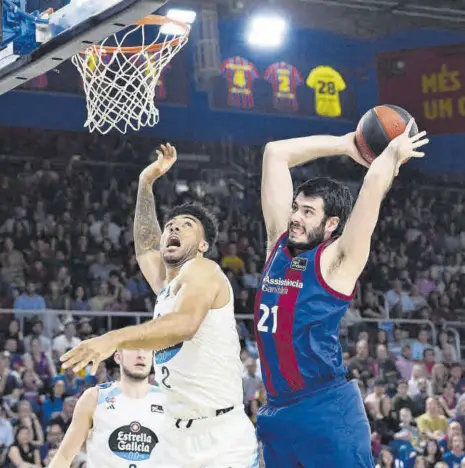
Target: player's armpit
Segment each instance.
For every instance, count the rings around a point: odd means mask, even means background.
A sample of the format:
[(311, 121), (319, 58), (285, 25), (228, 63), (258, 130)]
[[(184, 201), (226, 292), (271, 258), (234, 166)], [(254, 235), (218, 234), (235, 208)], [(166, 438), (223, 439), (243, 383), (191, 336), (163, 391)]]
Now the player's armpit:
[(154, 293), (158, 295), (160, 291), (164, 288), (165, 284), (166, 270), (159, 251), (145, 252), (142, 256), (137, 257), (138, 264), (147, 282), (148, 282)]
[(177, 279), (179, 289), (176, 293), (176, 298), (173, 312), (145, 323), (115, 331), (110, 333), (114, 335), (115, 344), (116, 348), (131, 349), (141, 349), (160, 350), (180, 343), (192, 339), (210, 309), (215, 308), (215, 301), (225, 283), (224, 278), (217, 264), (207, 259), (197, 258), (185, 267)]
[(92, 426), (93, 416), (97, 405), (98, 395), (98, 389), (95, 387), (85, 391), (78, 401), (74, 412), (71, 424), (64, 437), (57, 452), (53, 458), (48, 468), (69, 468), (85, 441)]
[(373, 163), (366, 175), (354, 207), (341, 236), (325, 250), (321, 257), (322, 267), (326, 273), (327, 279), (331, 287), (344, 294), (350, 294), (354, 287), (368, 260), (371, 246), (371, 239), (379, 217), (381, 203), (393, 180), (395, 168), (395, 162), (391, 158), (379, 156)]

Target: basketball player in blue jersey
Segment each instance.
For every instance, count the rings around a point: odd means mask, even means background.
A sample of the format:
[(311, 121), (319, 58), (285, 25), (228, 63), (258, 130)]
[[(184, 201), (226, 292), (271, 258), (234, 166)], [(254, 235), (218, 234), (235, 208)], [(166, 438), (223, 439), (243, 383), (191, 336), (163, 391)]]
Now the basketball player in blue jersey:
[(349, 468), (374, 466), (370, 448), (370, 431), (357, 381), (347, 381), (338, 334), (339, 323), (353, 297), (356, 283), (368, 259), (371, 239), (378, 218), (381, 203), (401, 165), (407, 158), (424, 156), (416, 149), (427, 143), (424, 132), (412, 137), (408, 136), (413, 123), (412, 119), (403, 134), (392, 141), (387, 148), (369, 167), (354, 208), (349, 187), (329, 178), (311, 179), (298, 187), (294, 195), (290, 169), (320, 157), (347, 154), (359, 163), (365, 164), (355, 145), (353, 133), (340, 137), (315, 136), (268, 143), (264, 153), (261, 191), (262, 203), (268, 238), (267, 259), (258, 289), (255, 307), (255, 325), (263, 379), (267, 392), (268, 403), (260, 409), (257, 421), (257, 432), (263, 446), (266, 468)]

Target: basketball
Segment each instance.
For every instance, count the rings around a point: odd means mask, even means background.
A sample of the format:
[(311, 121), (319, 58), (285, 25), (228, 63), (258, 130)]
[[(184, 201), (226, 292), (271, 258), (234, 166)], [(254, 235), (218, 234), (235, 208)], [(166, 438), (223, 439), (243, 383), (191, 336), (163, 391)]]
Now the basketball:
[[(393, 105), (381, 105), (373, 108), (364, 114), (357, 126), (355, 140), (358, 148), (363, 158), (370, 164), (376, 157), (380, 155), (392, 140), (404, 132), (407, 125), (412, 117), (411, 114), (401, 107)], [(415, 122), (410, 132), (410, 136), (417, 134), (419, 130)]]

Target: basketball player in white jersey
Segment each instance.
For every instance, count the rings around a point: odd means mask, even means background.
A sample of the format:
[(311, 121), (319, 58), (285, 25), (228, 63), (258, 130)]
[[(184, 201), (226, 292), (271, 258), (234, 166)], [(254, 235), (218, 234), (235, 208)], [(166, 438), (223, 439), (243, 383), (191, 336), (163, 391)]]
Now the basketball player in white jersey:
[(65, 367), (72, 367), (77, 372), (91, 362), (95, 373), (99, 362), (106, 358), (117, 348), (142, 348), (155, 350), (156, 377), (167, 398), (164, 408), (167, 422), (156, 466), (171, 468), (246, 468), (258, 466), (258, 455), (255, 431), (243, 409), (242, 366), (239, 355), (240, 348), (234, 315), (234, 299), (231, 285), (217, 264), (203, 257), (215, 241), (217, 233), (216, 221), (211, 214), (200, 205), (189, 204), (174, 208), (169, 216), (162, 232), (157, 221), (152, 183), (170, 169), (176, 160), (175, 148), (163, 145), (157, 161), (146, 168), (140, 175), (134, 226), (134, 239), (137, 258), (143, 274), (158, 297), (153, 321), (111, 332), (105, 335), (85, 341), (62, 357)]
[(122, 350), (115, 353), (115, 360), (120, 366), (121, 379), (117, 382), (102, 384), (85, 391), (78, 401), (73, 416), (72, 422), (57, 452), (50, 463), (49, 468), (69, 468), (87, 438), (87, 468), (151, 468), (156, 466), (157, 450), (163, 419), (163, 396), (158, 388), (147, 383), (152, 363), (152, 352), (145, 350)]

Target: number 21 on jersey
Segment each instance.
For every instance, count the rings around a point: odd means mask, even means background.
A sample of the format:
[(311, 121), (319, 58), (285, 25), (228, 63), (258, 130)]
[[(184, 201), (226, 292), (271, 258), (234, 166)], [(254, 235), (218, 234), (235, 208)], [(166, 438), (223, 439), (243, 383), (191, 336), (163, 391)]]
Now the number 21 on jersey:
[(258, 322), (257, 327), (258, 332), (267, 332), (276, 333), (277, 328), (278, 324), (278, 306), (276, 305), (271, 308), (264, 304), (260, 304), (260, 310), (261, 316)]

